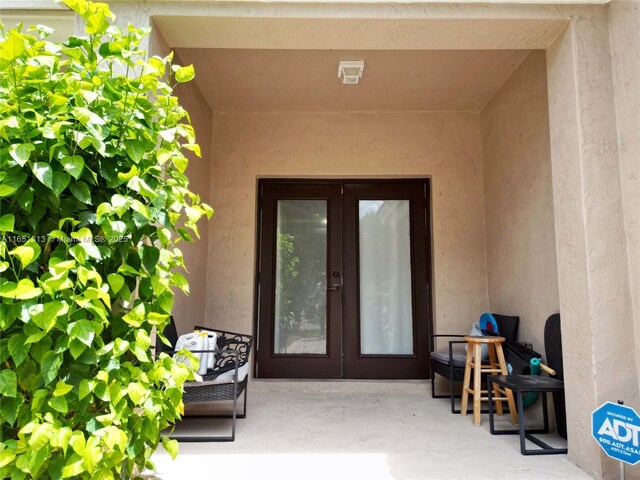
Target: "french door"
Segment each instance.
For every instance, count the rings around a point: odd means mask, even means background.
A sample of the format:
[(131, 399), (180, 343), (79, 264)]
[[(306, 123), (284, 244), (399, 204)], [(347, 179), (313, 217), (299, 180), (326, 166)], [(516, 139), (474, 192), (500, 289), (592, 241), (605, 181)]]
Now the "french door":
[(257, 328), (258, 332), (257, 377), (265, 378), (428, 378), (429, 333), (431, 326), (430, 297), (430, 245), (428, 217), (429, 181), (320, 181), (314, 182), (265, 180), (260, 182), (260, 224), (257, 287)]

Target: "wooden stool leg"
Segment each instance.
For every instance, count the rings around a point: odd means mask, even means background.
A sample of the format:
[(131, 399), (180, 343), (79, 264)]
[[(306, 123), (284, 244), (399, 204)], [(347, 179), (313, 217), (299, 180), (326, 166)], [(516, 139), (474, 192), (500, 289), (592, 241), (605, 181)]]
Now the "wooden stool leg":
[[(496, 357), (496, 348), (495, 344), (488, 344), (489, 355), (490, 361), (490, 368), (495, 369), (499, 367)], [(498, 400), (494, 400), (497, 415), (502, 416), (503, 414), (502, 401)], [(500, 390), (498, 384), (493, 384), (493, 398), (496, 399), (502, 398), (500, 396)]]
[[(512, 391), (505, 388), (505, 393), (507, 400), (508, 405), (513, 424), (516, 425), (518, 422), (517, 414), (514, 400)], [(503, 351), (501, 344), (496, 344), (496, 351), (501, 370), (503, 375), (508, 375), (506, 364)]]
[(479, 342), (475, 346), (474, 366), (473, 409), (473, 422), (475, 426), (479, 426), (481, 423), (481, 397), (482, 391), (481, 382), (482, 346)]
[(462, 390), (461, 406), (460, 411), (461, 415), (466, 415), (468, 406), (468, 396), (470, 383), (471, 369), (472, 357), (474, 349), (472, 345), (468, 345), (467, 350), (463, 383)]

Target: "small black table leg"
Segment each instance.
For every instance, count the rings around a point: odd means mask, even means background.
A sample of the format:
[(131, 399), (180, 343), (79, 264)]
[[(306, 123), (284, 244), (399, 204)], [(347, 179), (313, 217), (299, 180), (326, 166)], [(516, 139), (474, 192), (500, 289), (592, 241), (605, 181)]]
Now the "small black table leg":
[(547, 392), (539, 392), (542, 397), (543, 411), (544, 433), (548, 433), (549, 431), (548, 409), (547, 404)]
[(524, 393), (520, 390), (517, 394), (517, 402), (518, 414), (519, 428), (520, 444), (521, 454), (526, 455), (526, 438), (524, 413), (523, 398)]

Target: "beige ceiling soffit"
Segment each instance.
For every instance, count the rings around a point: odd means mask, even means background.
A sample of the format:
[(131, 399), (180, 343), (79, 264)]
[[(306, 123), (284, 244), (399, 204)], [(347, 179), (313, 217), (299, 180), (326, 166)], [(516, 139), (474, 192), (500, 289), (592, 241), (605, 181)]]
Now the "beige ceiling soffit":
[(481, 18), (445, 19), (426, 19), (280, 18), (157, 16), (153, 18), (171, 48), (311, 49), (411, 50), (482, 49), (546, 49), (568, 25), (568, 19), (487, 19)]
[[(176, 49), (179, 64), (193, 64), (196, 71), (196, 84), (212, 111), (241, 112), (306, 111), (373, 111), (382, 112), (415, 111), (450, 111), (479, 112), (506, 80), (528, 55), (529, 50), (396, 50), (390, 51), (306, 50)], [(364, 74), (357, 85), (344, 85), (337, 76), (336, 67), (344, 60), (364, 61)]]
[(57, 3), (53, 0), (0, 0), (0, 9), (5, 10), (50, 10), (71, 11), (65, 4)]
[[(438, 4), (460, 5), (469, 4), (473, 5), (484, 4), (517, 5), (598, 5), (610, 3), (613, 0), (501, 0), (459, 0), (455, 1), (447, 0), (430, 0), (426, 1), (414, 0), (396, 0), (392, 1), (376, 0), (297, 0), (289, 0), (189, 0), (189, 3), (212, 4), (232, 4), (241, 2), (254, 3), (289, 4), (293, 3), (302, 4), (381, 4), (391, 5)], [(156, 3), (175, 3), (177, 0), (152, 0)], [(116, 0), (120, 3), (133, 3), (140, 2), (140, 0)]]

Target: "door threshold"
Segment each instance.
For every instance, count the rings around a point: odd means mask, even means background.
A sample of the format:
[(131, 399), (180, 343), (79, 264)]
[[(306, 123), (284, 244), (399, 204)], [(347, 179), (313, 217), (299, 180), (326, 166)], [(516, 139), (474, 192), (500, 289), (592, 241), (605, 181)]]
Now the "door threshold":
[(251, 389), (255, 391), (285, 391), (303, 393), (325, 393), (329, 392), (342, 393), (405, 393), (428, 394), (429, 380), (403, 380), (350, 379), (251, 379)]

